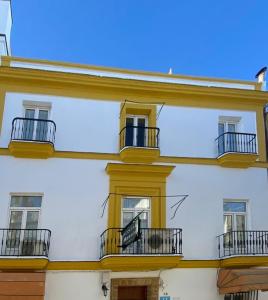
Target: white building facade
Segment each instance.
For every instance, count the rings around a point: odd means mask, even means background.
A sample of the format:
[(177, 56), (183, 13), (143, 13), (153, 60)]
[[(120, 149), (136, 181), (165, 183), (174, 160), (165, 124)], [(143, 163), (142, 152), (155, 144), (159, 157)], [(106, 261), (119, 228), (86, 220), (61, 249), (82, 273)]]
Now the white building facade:
[[(1, 53), (0, 80), (0, 299), (65, 300), (103, 299), (120, 300), (165, 300), (268, 299), (268, 211), (268, 188), (264, 109), (268, 99), (261, 82), (200, 78), (24, 59), (8, 56), (8, 46)], [(7, 21), (5, 27), (0, 21), (0, 31), (10, 31)], [(8, 8), (9, 1), (0, 0), (0, 4)]]

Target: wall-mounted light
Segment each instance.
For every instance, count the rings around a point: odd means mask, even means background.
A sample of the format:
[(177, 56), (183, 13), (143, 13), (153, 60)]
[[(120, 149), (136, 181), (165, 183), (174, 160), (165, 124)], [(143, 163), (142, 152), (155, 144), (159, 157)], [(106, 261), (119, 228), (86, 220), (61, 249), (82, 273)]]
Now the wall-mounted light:
[(109, 289), (108, 288), (106, 285), (106, 283), (103, 283), (102, 286), (103, 295), (106, 297)]

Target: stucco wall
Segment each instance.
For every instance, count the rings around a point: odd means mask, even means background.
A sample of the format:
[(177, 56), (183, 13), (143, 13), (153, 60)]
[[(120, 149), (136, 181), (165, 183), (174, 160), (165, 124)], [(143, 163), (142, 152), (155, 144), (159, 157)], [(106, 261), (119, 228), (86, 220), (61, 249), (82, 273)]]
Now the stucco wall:
[[(101, 218), (101, 205), (108, 195), (109, 191), (109, 177), (104, 170), (108, 161), (51, 158), (47, 160), (17, 159), (12, 157), (0, 156), (0, 180), (1, 184), (0, 195), (0, 227), (8, 227), (8, 217), (10, 193), (40, 193), (44, 195), (41, 209), (40, 228), (49, 228), (52, 232), (50, 255), (51, 260), (97, 260), (99, 256), (99, 236), (107, 227), (107, 207), (103, 218)], [(176, 214), (175, 218), (171, 220), (174, 210), (170, 208), (179, 199), (167, 198), (167, 227), (178, 227), (183, 229), (183, 251), (185, 259), (210, 259), (218, 257), (216, 235), (223, 233), (223, 199), (249, 200), (249, 229), (256, 230), (268, 230), (267, 214), (268, 208), (267, 174), (266, 169), (252, 168), (243, 170), (222, 168), (214, 166), (192, 165), (177, 165), (167, 181), (167, 195), (184, 194), (190, 194)]]
[[(118, 153), (119, 135), (120, 102), (78, 99), (50, 96), (25, 94), (11, 93), (7, 93), (3, 120), (2, 131), (0, 139), (0, 147), (7, 147), (9, 142), (12, 126), (12, 120), (16, 117), (24, 117), (24, 109), (23, 105), (24, 101), (32, 101), (47, 102), (51, 104), (51, 110), (50, 117), (57, 125), (55, 148), (60, 151), (94, 152), (109, 153)], [(157, 125), (160, 129), (160, 145), (161, 155), (168, 156), (199, 157), (208, 157), (212, 158), (217, 156), (216, 145), (215, 140), (218, 135), (218, 122), (220, 116), (232, 116), (241, 118), (239, 125), (238, 131), (249, 133), (256, 133), (256, 116), (255, 112), (192, 108), (164, 106), (157, 121)]]

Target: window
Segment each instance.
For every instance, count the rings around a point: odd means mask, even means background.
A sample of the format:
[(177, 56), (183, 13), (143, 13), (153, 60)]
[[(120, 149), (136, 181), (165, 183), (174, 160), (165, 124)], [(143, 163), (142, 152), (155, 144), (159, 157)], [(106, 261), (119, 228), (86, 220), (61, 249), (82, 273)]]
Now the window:
[[(247, 225), (247, 202), (243, 201), (224, 201), (223, 207), (224, 213), (224, 233), (226, 233), (224, 241), (224, 247), (241, 247), (245, 238), (245, 232)], [(234, 245), (233, 240), (238, 244)]]
[(258, 298), (258, 291), (251, 291), (249, 292), (243, 292), (231, 294), (227, 294), (224, 296), (224, 300), (257, 300)]
[(48, 124), (47, 122), (49, 114), (49, 113), (48, 109), (42, 108), (43, 109), (35, 107), (33, 108), (28, 107), (30, 108), (25, 108), (25, 116), (26, 120), (24, 121), (23, 128), (23, 139), (26, 140), (46, 141), (47, 139)]
[(147, 145), (147, 140), (146, 131), (145, 127), (147, 127), (148, 121), (146, 116), (131, 115), (127, 115), (126, 118), (126, 131), (125, 142), (125, 146), (146, 147)]
[(122, 208), (122, 227), (124, 227), (135, 217), (140, 214), (141, 226), (141, 228), (146, 228), (150, 227), (150, 199), (148, 198), (143, 198), (127, 197), (122, 199), (123, 203)]
[[(17, 196), (15, 195), (11, 197), (10, 210), (9, 225), (8, 240), (7, 242), (8, 248), (18, 248), (22, 244), (21, 241), (23, 240), (25, 241), (34, 239), (34, 238), (37, 233), (36, 229), (38, 228), (39, 219), (42, 197), (40, 196)], [(27, 230), (21, 230), (25, 228)], [(19, 249), (16, 250), (19, 251)]]

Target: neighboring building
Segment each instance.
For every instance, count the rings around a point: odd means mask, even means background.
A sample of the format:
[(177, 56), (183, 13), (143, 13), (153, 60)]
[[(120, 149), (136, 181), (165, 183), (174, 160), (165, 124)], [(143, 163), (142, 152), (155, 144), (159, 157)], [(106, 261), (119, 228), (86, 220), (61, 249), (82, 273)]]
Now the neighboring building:
[[(263, 90), (265, 69), (258, 76), (258, 82), (203, 78), (144, 72), (16, 58), (10, 56), (10, 1), (0, 0), (0, 34), (4, 41), (1, 45), (0, 93), (0, 299), (65, 300), (103, 299), (120, 300), (165, 300), (268, 299), (268, 238), (268, 187), (264, 111), (268, 94)], [(133, 226), (121, 231), (132, 219), (140, 221), (140, 233), (136, 232), (138, 221), (132, 221)], [(129, 244), (134, 236), (138, 239)]]

